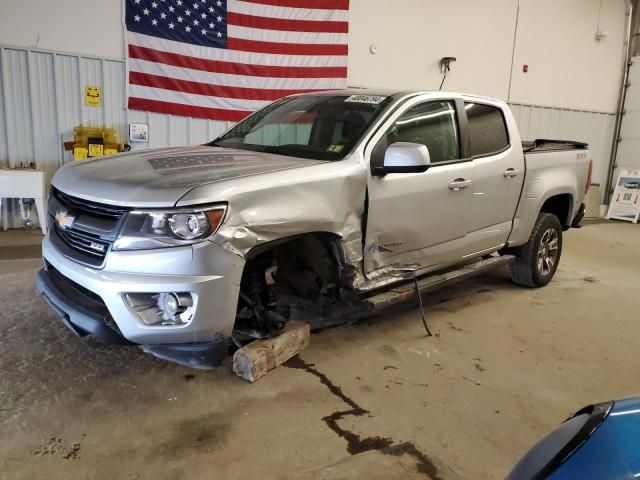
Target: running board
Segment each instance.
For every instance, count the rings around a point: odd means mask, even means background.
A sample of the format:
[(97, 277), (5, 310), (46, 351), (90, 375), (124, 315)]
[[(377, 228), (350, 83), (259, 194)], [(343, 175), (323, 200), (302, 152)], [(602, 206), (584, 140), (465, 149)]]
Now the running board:
[[(503, 255), (499, 256), (493, 256), (451, 271), (445, 273), (426, 276), (418, 279), (417, 283), (417, 287), (421, 295), (486, 272), (493, 269), (509, 264), (516, 258), (512, 255)], [(369, 297), (363, 300), (372, 306), (374, 311), (378, 311), (393, 306), (411, 301), (417, 302), (416, 287), (415, 283), (411, 282), (400, 286), (391, 288), (379, 294)]]
[[(412, 277), (406, 277), (405, 282), (392, 287), (387, 287), (384, 291), (347, 303), (331, 305), (331, 309), (316, 308), (312, 305), (298, 305), (292, 308), (292, 318), (309, 323), (313, 332), (320, 331), (330, 327), (357, 322), (375, 315), (390, 307), (403, 304), (407, 305), (418, 303), (415, 281)], [(508, 264), (516, 258), (510, 254), (501, 256), (493, 256), (464, 266), (456, 269), (437, 274), (422, 276), (417, 279), (418, 289), (421, 295)]]

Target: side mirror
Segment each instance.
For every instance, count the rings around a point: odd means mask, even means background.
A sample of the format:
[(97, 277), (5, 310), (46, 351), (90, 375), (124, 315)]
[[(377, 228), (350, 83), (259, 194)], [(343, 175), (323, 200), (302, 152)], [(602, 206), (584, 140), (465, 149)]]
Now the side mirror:
[(376, 175), (385, 175), (389, 173), (417, 173), (426, 171), (430, 165), (430, 156), (428, 148), (422, 144), (406, 142), (398, 142), (390, 145), (386, 150), (382, 167), (378, 167), (374, 170)]

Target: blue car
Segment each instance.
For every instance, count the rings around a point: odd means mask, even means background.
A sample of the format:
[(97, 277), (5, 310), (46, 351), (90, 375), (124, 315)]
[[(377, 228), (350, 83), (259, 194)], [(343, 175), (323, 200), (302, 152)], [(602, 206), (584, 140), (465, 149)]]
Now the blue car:
[(591, 405), (580, 410), (570, 417), (528, 451), (507, 477), (507, 480), (535, 480), (540, 479), (563, 480), (575, 479), (586, 480), (640, 479), (640, 397), (626, 399)]

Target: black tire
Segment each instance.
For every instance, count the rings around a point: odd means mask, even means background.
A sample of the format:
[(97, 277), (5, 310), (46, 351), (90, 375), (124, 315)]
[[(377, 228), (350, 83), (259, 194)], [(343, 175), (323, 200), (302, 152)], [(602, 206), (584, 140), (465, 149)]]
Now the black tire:
[(534, 288), (542, 287), (548, 284), (554, 276), (559, 263), (562, 251), (562, 227), (557, 217), (549, 213), (540, 213), (527, 243), (511, 252), (516, 255), (516, 259), (510, 266), (512, 281), (519, 285)]

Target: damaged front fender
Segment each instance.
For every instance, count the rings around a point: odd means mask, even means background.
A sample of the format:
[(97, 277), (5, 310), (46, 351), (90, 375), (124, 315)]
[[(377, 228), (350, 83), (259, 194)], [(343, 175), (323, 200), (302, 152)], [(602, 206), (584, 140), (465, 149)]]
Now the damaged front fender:
[(337, 162), (328, 162), (255, 176), (204, 185), (195, 189), (181, 199), (178, 206), (198, 204), (206, 198), (208, 202), (223, 201), (228, 204), (227, 215), (223, 225), (211, 240), (217, 244), (244, 258), (248, 257), (251, 251), (262, 245), (279, 240), (314, 232), (323, 232), (337, 235), (341, 240), (342, 257), (346, 268), (350, 273), (351, 287), (356, 287), (366, 281), (362, 268), (363, 258), (362, 246), (363, 242), (362, 226), (365, 207), (367, 176), (363, 165), (356, 158)]

